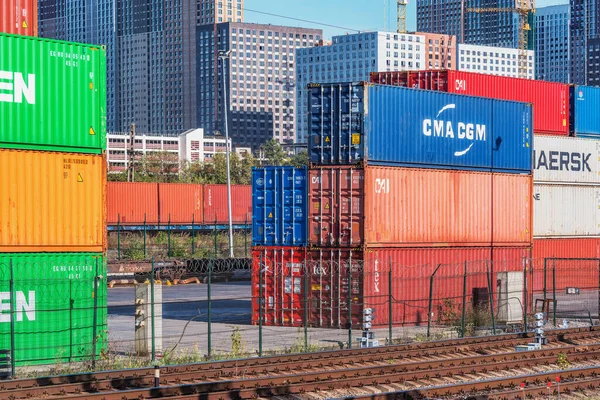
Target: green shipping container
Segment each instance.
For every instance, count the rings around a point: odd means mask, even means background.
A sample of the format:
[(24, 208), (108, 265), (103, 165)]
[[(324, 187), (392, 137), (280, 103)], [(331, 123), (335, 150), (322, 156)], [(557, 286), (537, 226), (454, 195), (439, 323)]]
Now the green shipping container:
[(33, 37), (4, 34), (0, 33), (0, 148), (40, 150), (88, 153), (100, 154), (106, 147), (106, 52), (102, 47)]
[[(107, 346), (107, 292), (105, 259), (101, 253), (0, 253), (0, 349), (10, 350), (14, 348), (14, 358), (17, 366), (88, 360), (92, 358), (94, 336), (97, 342), (96, 355)], [(98, 282), (96, 310), (94, 306), (94, 280), (96, 276), (102, 277)], [(12, 278), (13, 317), (11, 318), (11, 274)], [(14, 336), (11, 332), (11, 319), (14, 321)]]

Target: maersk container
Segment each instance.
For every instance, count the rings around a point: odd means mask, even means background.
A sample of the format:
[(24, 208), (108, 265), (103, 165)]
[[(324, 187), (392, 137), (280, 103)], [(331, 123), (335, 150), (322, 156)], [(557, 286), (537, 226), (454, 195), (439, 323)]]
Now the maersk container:
[[(102, 253), (0, 253), (0, 297), (2, 301), (0, 309), (0, 349), (11, 350), (10, 318), (11, 276), (14, 283), (13, 289), (14, 307), (14, 356), (17, 365), (46, 364), (91, 360), (93, 340), (97, 340), (96, 355), (106, 348), (107, 307), (106, 265)], [(94, 280), (98, 276), (96, 309), (94, 312)], [(94, 318), (96, 326), (94, 333)]]
[(575, 237), (600, 236), (600, 186), (596, 185), (568, 184), (555, 184), (535, 183), (534, 188), (534, 237)]
[(600, 138), (600, 117), (599, 113), (600, 107), (600, 88), (596, 87), (582, 86), (573, 86), (570, 88), (571, 98), (571, 131), (575, 136)]
[(23, 35), (30, 36), (38, 36), (38, 0), (2, 0), (0, 3), (0, 32)]
[(372, 164), (429, 168), (466, 169), (486, 171), (500, 171), (512, 173), (531, 173), (532, 123), (532, 108), (529, 104), (457, 95), (453, 94), (362, 83), (309, 85), (309, 125), (310, 129), (309, 148), (310, 161), (314, 165)]
[(600, 141), (591, 139), (570, 137), (552, 136), (536, 136), (534, 138), (533, 165), (535, 182), (556, 183), (567, 183), (600, 184)]
[(569, 135), (569, 85), (560, 83), (509, 77), (454, 70), (427, 70), (423, 71), (371, 73), (371, 82), (375, 83), (388, 84), (475, 96), (531, 103), (534, 108), (534, 114), (533, 128), (536, 134)]
[(252, 174), (252, 215), (253, 225), (252, 229), (253, 245), (258, 246), (302, 246), (306, 244), (307, 238), (307, 168), (302, 168), (273, 166), (272, 167), (254, 168)]
[(2, 87), (0, 94), (0, 147), (9, 148), (88, 153), (100, 154), (106, 147), (106, 53), (103, 47), (31, 37), (0, 34), (0, 80)]

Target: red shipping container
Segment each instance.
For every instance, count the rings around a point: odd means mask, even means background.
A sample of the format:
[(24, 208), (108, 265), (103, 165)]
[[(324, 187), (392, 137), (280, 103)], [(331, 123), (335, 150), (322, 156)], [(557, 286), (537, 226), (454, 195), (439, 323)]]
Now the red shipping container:
[[(298, 326), (304, 323), (304, 294), (307, 288), (308, 324), (315, 327), (346, 328), (351, 317), (354, 329), (361, 329), (363, 308), (375, 308), (374, 326), (384, 326), (389, 324), (389, 300), (392, 299), (392, 321), (394, 325), (427, 325), (431, 277), (434, 272), (433, 301), (434, 325), (444, 319), (444, 311), (456, 311), (462, 304), (464, 290), (469, 305), (479, 302), (489, 303), (490, 286), (495, 295), (491, 297), (496, 304), (501, 281), (511, 272), (520, 276), (531, 257), (530, 247), (464, 247), (446, 248), (381, 248), (366, 250), (324, 248), (307, 250), (287, 248), (273, 248), (254, 251), (253, 286), (253, 324), (258, 322), (259, 270), (263, 277), (264, 324)], [(463, 289), (466, 268), (467, 286)], [(349, 307), (349, 292), (352, 303)], [(390, 277), (392, 288), (390, 297)]]
[[(584, 302), (590, 300), (581, 293), (581, 298), (572, 297), (568, 299), (558, 297), (564, 294), (567, 287), (578, 288), (582, 291), (595, 291), (600, 283), (600, 238), (589, 238), (535, 238), (533, 247), (534, 269), (534, 290), (538, 293), (543, 292), (545, 282), (547, 295), (551, 297), (555, 286), (558, 293), (557, 305), (560, 309), (563, 305), (563, 300)], [(597, 296), (593, 296), (597, 299), (592, 305), (594, 309), (598, 306)], [(556, 285), (552, 284), (554, 278)]]
[(30, 36), (38, 36), (38, 0), (2, 0), (0, 3), (0, 32)]
[(107, 223), (110, 225), (117, 225), (120, 215), (120, 225), (140, 225), (144, 223), (144, 217), (147, 224), (156, 224), (159, 222), (158, 197), (158, 183), (152, 183), (107, 182)]
[(551, 82), (506, 77), (452, 70), (434, 70), (402, 73), (394, 72), (380, 72), (371, 74), (371, 82), (375, 83), (388, 84), (477, 96), (532, 103), (534, 107), (534, 132), (540, 134), (563, 135), (569, 135), (569, 85)]
[(193, 222), (199, 224), (203, 223), (203, 186), (199, 184), (158, 183), (159, 199), (159, 212), (161, 223), (182, 224), (190, 224)]
[(318, 246), (341, 247), (362, 247), (471, 246), (530, 246), (532, 237), (532, 179), (530, 175), (484, 173), (480, 172), (369, 166), (364, 168), (340, 167), (314, 168), (310, 170), (309, 203), (309, 243)]
[[(227, 185), (218, 185), (213, 184), (209, 185), (204, 185), (204, 209), (203, 211), (205, 224), (224, 223), (228, 223), (228, 212)], [(250, 185), (231, 185), (232, 219), (232, 223), (252, 223), (252, 218), (251, 212), (252, 208), (252, 197)]]
[(258, 300), (261, 295), (260, 286), (262, 282), (262, 294), (264, 307), (263, 314), (263, 325), (300, 326), (304, 320), (304, 272), (306, 253), (305, 247), (277, 247), (259, 248), (253, 248), (252, 287), (252, 324), (258, 324), (260, 319)]

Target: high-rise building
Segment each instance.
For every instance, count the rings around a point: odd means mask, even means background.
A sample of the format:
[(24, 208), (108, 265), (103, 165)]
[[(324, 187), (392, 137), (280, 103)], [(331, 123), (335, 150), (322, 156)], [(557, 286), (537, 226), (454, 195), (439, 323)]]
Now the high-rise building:
[(570, 17), (571, 21), (570, 30), (570, 55), (569, 55), (571, 67), (571, 83), (578, 84), (588, 84), (588, 59), (589, 41), (600, 38), (600, 0), (570, 0)]
[(587, 85), (592, 86), (596, 86), (600, 87), (600, 39), (597, 38), (588, 40), (588, 74)]
[(569, 5), (566, 4), (539, 8), (536, 10), (534, 18), (535, 52), (535, 65), (536, 79), (557, 82), (569, 83), (569, 20), (570, 16)]
[(39, 0), (38, 10), (39, 14), (39, 36), (48, 38), (94, 44), (101, 44), (106, 46), (107, 56), (107, 128), (110, 132), (116, 129), (116, 106), (117, 71), (116, 58), (116, 9), (118, 0)]
[[(255, 150), (269, 139), (275, 139), (284, 144), (294, 144), (296, 101), (296, 49), (313, 46), (322, 40), (322, 30), (269, 25), (229, 22), (220, 24), (204, 25), (197, 28), (197, 48), (195, 86), (196, 90), (195, 125), (204, 129), (206, 135), (222, 134), (224, 129), (223, 96), (223, 75), (225, 78), (229, 110), (229, 132), (235, 146), (251, 147)], [(230, 52), (225, 61), (225, 73), (223, 74), (223, 64), (217, 58), (218, 51)]]
[(307, 105), (307, 84), (312, 83), (361, 81), (368, 81), (370, 72), (433, 69), (454, 69), (456, 64), (456, 37), (447, 35), (420, 33), (404, 34), (385, 32), (368, 32), (348, 35), (334, 36), (331, 43), (322, 43), (317, 46), (297, 50), (296, 71), (297, 76), (296, 91), (297, 104), (296, 115), (296, 143), (305, 145), (308, 137)]
[(198, 25), (220, 21), (241, 21), (243, 17), (243, 0), (39, 0), (40, 36), (44, 37), (107, 45), (107, 127), (109, 131), (127, 131), (131, 123), (135, 123), (140, 131), (153, 133), (178, 134), (188, 129), (195, 128), (195, 100), (196, 30)]
[[(509, 9), (515, 7), (515, 0), (417, 0), (417, 31), (422, 32), (443, 33), (457, 36), (459, 43), (515, 48), (519, 46), (519, 14), (514, 12), (475, 12), (471, 9), (479, 9), (500, 8)], [(462, 36), (464, 29), (464, 39)]]
[(457, 54), (457, 70), (461, 71), (474, 72), (485, 74), (512, 77), (523, 77), (527, 79), (534, 79), (535, 75), (534, 50), (527, 50), (527, 63), (526, 76), (520, 76), (520, 72), (518, 66), (520, 49), (464, 44), (459, 44)]

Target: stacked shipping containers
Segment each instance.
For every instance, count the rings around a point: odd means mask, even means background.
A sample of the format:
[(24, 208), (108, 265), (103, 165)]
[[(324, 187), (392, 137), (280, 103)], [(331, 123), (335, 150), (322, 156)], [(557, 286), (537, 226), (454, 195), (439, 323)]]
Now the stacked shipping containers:
[[(106, 286), (99, 277), (105, 277), (106, 224), (105, 193), (106, 185), (105, 136), (105, 51), (100, 47), (0, 33), (0, 139), (0, 276), (0, 292), (16, 303), (13, 317), (5, 306), (0, 317), (0, 349), (15, 349), (14, 358), (18, 364), (53, 363), (59, 360), (74, 361), (89, 357), (94, 342), (106, 328)], [(19, 17), (16, 32), (21, 33), (34, 26), (37, 13), (34, 6), (37, 2), (8, 1), (9, 13), (2, 7), (2, 27), (13, 27), (13, 16)], [(100, 340), (95, 348), (98, 353), (104, 344)], [(13, 10), (16, 4), (24, 5), (25, 9)], [(14, 335), (10, 334), (10, 324), (14, 322)], [(4, 18), (10, 16), (8, 25)]]
[[(521, 269), (523, 256), (529, 258), (532, 234), (531, 194), (532, 190), (531, 153), (532, 109), (527, 104), (367, 84), (325, 84), (309, 88), (309, 154), (311, 165), (308, 176), (308, 249), (305, 253), (298, 249), (265, 252), (266, 265), (261, 269), (264, 285), (265, 323), (295, 325), (302, 323), (299, 313), (303, 305), (301, 296), (309, 296), (310, 323), (315, 326), (332, 327), (359, 326), (363, 307), (377, 307), (377, 324), (387, 324), (390, 317), (387, 307), (381, 306), (381, 297), (388, 298), (389, 288), (379, 280), (387, 271), (406, 282), (430, 276), (436, 264), (509, 260)], [(422, 308), (415, 307), (394, 307), (391, 318), (393, 323), (418, 323), (423, 321)], [(393, 297), (417, 303), (428, 296), (423, 286), (409, 289), (399, 286), (393, 288)], [(446, 294), (459, 290), (463, 286), (447, 283)], [(274, 281), (274, 276), (282, 276), (281, 282)]]

